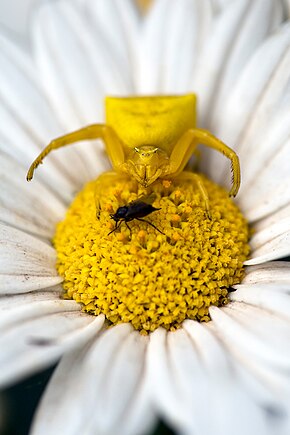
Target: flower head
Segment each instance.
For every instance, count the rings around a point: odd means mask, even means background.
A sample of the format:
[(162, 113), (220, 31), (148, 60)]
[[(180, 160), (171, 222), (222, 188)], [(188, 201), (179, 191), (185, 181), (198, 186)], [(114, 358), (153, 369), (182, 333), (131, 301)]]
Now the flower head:
[[(209, 1), (181, 0), (177, 2), (156, 0), (144, 19), (130, 0), (84, 1), (78, 6), (66, 1), (45, 2), (36, 14), (33, 27), (34, 62), (3, 35), (0, 40), (1, 84), (0, 114), (1, 206), (1, 297), (0, 342), (4, 351), (0, 357), (0, 384), (7, 385), (62, 358), (46, 391), (35, 420), (33, 433), (77, 433), (127, 434), (149, 433), (159, 415), (181, 433), (198, 434), (223, 433), (260, 434), (289, 432), (289, 263), (277, 260), (289, 255), (289, 85), (290, 27), (284, 20), (282, 4), (273, 0), (235, 0), (213, 10)], [(168, 245), (165, 253), (170, 258), (168, 276), (176, 281), (176, 274), (170, 265), (179, 263), (174, 254), (177, 245), (186, 256), (198, 256), (195, 243), (204, 228), (219, 232), (204, 211), (201, 196), (190, 186), (164, 184), (156, 194), (155, 207), (163, 210), (152, 213), (152, 222), (163, 234), (143, 222), (134, 222), (134, 233), (123, 226), (108, 237), (110, 217), (121, 205), (137, 198), (140, 189), (119, 181), (119, 194), (109, 185), (95, 197), (92, 180), (110, 168), (101, 143), (85, 143), (60, 150), (48, 159), (32, 185), (25, 185), (25, 173), (32, 160), (51, 139), (88, 124), (103, 121), (103, 100), (106, 95), (172, 94), (195, 92), (199, 100), (199, 126), (207, 128), (236, 150), (241, 160), (243, 183), (236, 203), (253, 229), (251, 252), (241, 284), (226, 281), (236, 291), (217, 295), (231, 300), (226, 306), (216, 303), (198, 317), (210, 316), (211, 321), (200, 323), (187, 313), (182, 319), (180, 304), (177, 313), (178, 328), (164, 328), (165, 320), (145, 329), (147, 318), (135, 330), (127, 320), (135, 326), (119, 299), (112, 301), (111, 311), (100, 311), (96, 299), (109, 304), (107, 295), (116, 296), (112, 289), (118, 276), (113, 266), (108, 274), (88, 277), (97, 281), (99, 294), (91, 295), (87, 287), (81, 288), (88, 263), (92, 270), (91, 251), (105, 268), (119, 257), (130, 283), (124, 292), (128, 297), (132, 279), (131, 268), (150, 266), (148, 254)], [(226, 184), (229, 177), (224, 157), (203, 150), (201, 162), (207, 175), (220, 185)], [(87, 187), (75, 200), (64, 223), (59, 224), (54, 241), (59, 250), (58, 271), (68, 278), (64, 285), (66, 292), (90, 308), (84, 313), (74, 300), (61, 299), (63, 278), (55, 271), (56, 253), (51, 243), (57, 222), (61, 221), (72, 198), (89, 181)], [(151, 311), (145, 296), (150, 284), (134, 269), (135, 286), (142, 289), (140, 311)], [(236, 207), (231, 203), (225, 207), (230, 214), (218, 221), (224, 226), (243, 221)], [(204, 182), (213, 198), (225, 197), (224, 191), (209, 181)], [(230, 258), (215, 270), (215, 281), (223, 280), (222, 269), (232, 267)], [(248, 231), (238, 226), (230, 236), (240, 243)], [(238, 264), (248, 255), (247, 246), (238, 244), (234, 249), (239, 252)], [(102, 211), (99, 221), (91, 218), (98, 202)], [(82, 246), (84, 267), (71, 260), (79, 255)], [(94, 197), (84, 214), (78, 215), (79, 206), (83, 210), (88, 197)], [(211, 212), (222, 214), (219, 199)], [(116, 325), (106, 328), (105, 315)], [(196, 216), (205, 220), (191, 220), (194, 203)], [(77, 280), (78, 294), (69, 284)], [(188, 223), (193, 227), (195, 238), (188, 231)], [(235, 219), (230, 218), (233, 209), (237, 212)], [(141, 335), (141, 329), (154, 333)], [(162, 308), (170, 309), (167, 299)], [(155, 271), (156, 290), (159, 276)], [(69, 262), (68, 272), (62, 268)], [(187, 308), (194, 310), (190, 300)], [(88, 237), (94, 232), (93, 243)]]

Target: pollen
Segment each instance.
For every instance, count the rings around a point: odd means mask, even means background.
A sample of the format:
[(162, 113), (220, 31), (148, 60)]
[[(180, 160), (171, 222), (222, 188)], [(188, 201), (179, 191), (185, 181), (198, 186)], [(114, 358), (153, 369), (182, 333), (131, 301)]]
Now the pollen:
[[(83, 311), (93, 315), (104, 314), (109, 324), (130, 323), (144, 335), (161, 326), (172, 331), (177, 330), (185, 319), (194, 319), (201, 322), (210, 320), (209, 309), (210, 305), (223, 306), (229, 302), (228, 293), (232, 286), (241, 282), (244, 275), (243, 264), (249, 254), (249, 229), (245, 219), (226, 191), (203, 176), (201, 178), (209, 196), (210, 218), (206, 212), (200, 192), (193, 183), (185, 180), (172, 180), (170, 185), (158, 182), (146, 190), (132, 179), (116, 176), (113, 183), (105, 177), (88, 183), (71, 204), (64, 220), (58, 224), (53, 242), (57, 251), (57, 270), (64, 279), (64, 297), (72, 299), (81, 304)], [(147, 222), (135, 220), (128, 222), (128, 226), (123, 222), (112, 234), (108, 234), (115, 225), (110, 215), (119, 208), (151, 192), (155, 192), (153, 206), (158, 209), (146, 217)]]

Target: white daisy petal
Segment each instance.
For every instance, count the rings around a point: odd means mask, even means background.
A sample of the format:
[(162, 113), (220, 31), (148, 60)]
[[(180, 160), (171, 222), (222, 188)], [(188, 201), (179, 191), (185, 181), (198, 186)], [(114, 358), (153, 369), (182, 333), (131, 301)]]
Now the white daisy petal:
[[(35, 30), (37, 44), (36, 49), (37, 59), (40, 68), (46, 77), (50, 77), (50, 84), (45, 88), (49, 90), (48, 95), (64, 125), (70, 129), (80, 127), (87, 123), (100, 122), (103, 118), (103, 97), (109, 93), (116, 94), (130, 92), (130, 84), (121, 82), (122, 77), (119, 72), (117, 65), (112, 65), (111, 57), (107, 55), (105, 42), (99, 38), (93, 38), (77, 6), (65, 1), (53, 5), (47, 1), (40, 9), (37, 17)], [(55, 32), (52, 36), (43, 27), (44, 23)], [(73, 32), (76, 27), (80, 29), (78, 33)]]
[[(276, 433), (287, 434), (289, 429), (289, 406), (288, 406), (290, 390), (289, 387), (289, 373), (288, 369), (283, 371), (266, 363), (259, 358), (253, 357), (251, 349), (250, 352), (244, 346), (240, 346), (238, 341), (233, 342), (227, 337), (227, 333), (222, 333), (214, 322), (209, 325), (211, 330), (215, 331), (223, 342), (227, 353), (232, 359), (232, 363), (239, 379), (243, 386), (250, 394), (253, 399), (263, 408), (267, 422), (267, 426), (271, 425), (270, 433)], [(232, 312), (232, 316), (246, 325), (246, 329), (250, 328), (251, 332), (260, 335), (260, 340), (268, 344), (270, 354), (272, 351), (272, 341), (279, 340), (280, 352), (288, 352), (289, 330), (289, 322), (261, 308), (242, 303), (236, 303), (227, 306), (226, 311)], [(274, 324), (273, 331), (270, 331)]]
[[(55, 267), (56, 255), (54, 249), (47, 244), (31, 236), (11, 227), (8, 227), (0, 223), (0, 235), (1, 239), (0, 252), (1, 256), (0, 263), (1, 289), (2, 294), (13, 292), (31, 291), (39, 288), (43, 288), (60, 283), (63, 280), (57, 274)], [(14, 284), (14, 274), (17, 280)]]
[(290, 216), (290, 204), (286, 206), (285, 206), (268, 216), (262, 219), (257, 222), (255, 222), (255, 232), (257, 232), (262, 231), (268, 227), (271, 227), (280, 221), (284, 221), (286, 218)]
[(17, 294), (13, 295), (13, 298), (9, 295), (0, 297), (0, 311), (6, 311), (7, 309), (11, 309), (19, 306), (28, 304), (29, 306), (32, 302), (43, 301), (52, 301), (60, 298), (60, 296), (63, 292), (62, 286), (55, 286), (49, 290), (51, 291), (34, 291), (29, 293)]
[(277, 12), (277, 9), (281, 10), (280, 4), (274, 3), (270, 0), (260, 0), (253, 2), (249, 0), (239, 0), (230, 3), (217, 18), (214, 24), (208, 44), (204, 51), (203, 55), (198, 64), (198, 73), (193, 83), (195, 91), (201, 96), (200, 113), (203, 125), (205, 118), (207, 126), (211, 124), (211, 128), (216, 132), (216, 125), (220, 114), (223, 110), (225, 100), (230, 93), (233, 86), (240, 72), (254, 51), (259, 45), (270, 31), (278, 25), (282, 18), (282, 13)]
[[(287, 139), (289, 128), (287, 123), (281, 122), (281, 118), (286, 119), (290, 108), (286, 101), (289, 97), (290, 29), (290, 25), (284, 25), (259, 48), (248, 63), (241, 74), (235, 87), (232, 91), (222, 113), (222, 118), (215, 133), (225, 141), (236, 149), (241, 159), (243, 179), (247, 183), (257, 174), (267, 160), (271, 160), (271, 155), (275, 155), (276, 151)], [(224, 180), (227, 169), (226, 164), (223, 160), (219, 159), (215, 163), (219, 170), (216, 178), (217, 182)], [(241, 194), (246, 194), (254, 190), (250, 184), (251, 189), (245, 190), (242, 183)]]
[(193, 63), (202, 50), (211, 21), (211, 10), (209, 2), (207, 0), (201, 3), (194, 0), (184, 0), (170, 3), (165, 0), (157, 0), (153, 4), (146, 17), (143, 27), (143, 32), (140, 42), (139, 53), (137, 61), (137, 67), (138, 71), (137, 80), (137, 90), (141, 93), (178, 93), (188, 91), (190, 80), (194, 71)]
[[(15, 158), (28, 169), (30, 164), (44, 146), (53, 138), (61, 134), (61, 129), (50, 108), (38, 88), (38, 81), (35, 72), (30, 68), (31, 62), (23, 53), (19, 56), (19, 51), (15, 49), (7, 50), (12, 44), (7, 41), (5, 45), (2, 37), (0, 47), (0, 78), (2, 84), (0, 94), (0, 115), (1, 119), (0, 132), (0, 149)], [(64, 165), (59, 163), (52, 157), (45, 166), (41, 172), (41, 176), (45, 182), (52, 186), (63, 198), (72, 199), (68, 193), (75, 191), (76, 185), (73, 183), (79, 182), (75, 176), (64, 169)], [(74, 164), (75, 160), (68, 156), (66, 163), (68, 166)]]
[[(104, 66), (106, 72), (102, 78), (103, 80), (106, 79), (108, 69), (112, 75), (117, 73), (121, 75), (124, 83), (133, 78), (130, 63), (133, 61), (130, 56), (134, 56), (134, 44), (136, 43), (138, 27), (140, 24), (140, 17), (134, 0), (123, 0), (121, 6), (119, 0), (101, 0), (97, 3), (86, 0), (84, 4), (87, 19), (92, 23), (93, 30), (95, 37), (95, 42), (99, 45), (102, 52), (104, 51), (105, 44), (107, 44), (106, 57), (110, 56), (110, 61), (114, 67), (108, 68)], [(98, 43), (101, 38), (102, 44)], [(133, 85), (130, 81), (130, 87)], [(118, 61), (116, 64), (116, 58)]]
[(72, 311), (80, 311), (80, 305), (71, 300), (63, 300), (59, 297), (49, 300), (41, 300), (23, 304), (16, 305), (12, 308), (8, 310), (3, 311), (1, 317), (0, 322), (0, 326), (1, 330), (5, 330), (12, 325), (23, 322), (30, 319), (35, 318), (42, 316), (59, 312)]
[[(162, 62), (162, 77), (161, 90), (165, 93), (170, 94), (187, 92), (190, 87), (190, 81), (195, 70), (195, 63), (203, 49), (211, 24), (211, 7), (207, 0), (202, 2), (191, 0), (182, 0), (178, 2), (172, 2), (166, 22), (167, 29), (165, 30), (166, 34), (165, 44)], [(178, 60), (176, 55), (178, 52)]]
[[(109, 66), (101, 56), (100, 47), (97, 45), (78, 11), (77, 6), (65, 1), (53, 4), (45, 2), (38, 12), (34, 28), (34, 35), (36, 59), (45, 85), (44, 89), (64, 128), (68, 132), (80, 128), (87, 124), (102, 122), (103, 118), (104, 96), (109, 93), (128, 93), (129, 88), (124, 85), (121, 91), (119, 86), (108, 73), (113, 69), (108, 67), (103, 75), (101, 68)], [(80, 167), (82, 178), (86, 181), (95, 177), (104, 167), (102, 152), (102, 146), (98, 143), (86, 142), (72, 147), (83, 163)], [(79, 28), (79, 33), (75, 33), (74, 28)], [(109, 80), (109, 85), (102, 81), (107, 79)], [(105, 57), (104, 45), (102, 49)], [(51, 28), (51, 32), (46, 31)]]
[(275, 222), (275, 224), (269, 226), (263, 230), (259, 231), (255, 231), (254, 235), (250, 241), (250, 245), (253, 252), (257, 249), (263, 246), (265, 250), (267, 247), (267, 243), (272, 240), (276, 237), (279, 236), (288, 231), (290, 231), (290, 216)]
[[(240, 197), (239, 202), (249, 220), (259, 219), (289, 204), (290, 200), (289, 185), (290, 187), (290, 139), (281, 147), (276, 149), (275, 153), (264, 164), (259, 170), (255, 177), (251, 182), (251, 188), (246, 190), (246, 186)], [(269, 197), (276, 199), (272, 201), (269, 201)], [(290, 135), (290, 127), (289, 129), (289, 137)], [(252, 159), (256, 159), (254, 155)]]
[(277, 314), (288, 319), (290, 318), (290, 299), (288, 294), (289, 292), (289, 286), (287, 283), (284, 287), (283, 283), (278, 286), (273, 283), (272, 286), (263, 284), (247, 285), (240, 285), (235, 292), (231, 293), (231, 300), (234, 301), (245, 302), (245, 303), (257, 306), (269, 311)]
[[(249, 149), (246, 147), (238, 152), (246, 163), (244, 173), (245, 181), (243, 185), (244, 191), (250, 187), (254, 190), (255, 184), (260, 182), (259, 178), (265, 177), (265, 170), (270, 178), (271, 178), (271, 170), (273, 165), (277, 164), (277, 160), (281, 163), (281, 158), (287, 147), (287, 143), (289, 143), (290, 129), (287, 121), (290, 115), (289, 103), (290, 99), (290, 88), (287, 82), (289, 79), (289, 75), (284, 78), (284, 81), (286, 79), (285, 87), (281, 93), (281, 101), (278, 101), (274, 113), (271, 114), (271, 122), (263, 132), (255, 132), (257, 146), (254, 151), (252, 156), (247, 160), (248, 153)], [(259, 153), (260, 158), (256, 158)]]
[[(58, 360), (62, 354), (76, 347), (89, 341), (99, 330), (102, 326), (104, 320), (103, 316), (95, 318), (79, 312), (72, 313), (63, 311), (63, 312), (40, 317), (17, 325), (1, 335), (0, 340), (1, 346), (5, 346), (6, 352), (0, 355), (0, 382), (1, 388), (10, 383), (15, 382), (32, 373), (45, 368)], [(17, 357), (21, 354), (21, 358)]]
[[(286, 284), (290, 283), (290, 266), (289, 262), (284, 262), (274, 261), (276, 262), (261, 263), (263, 264), (255, 265), (250, 267), (246, 267), (246, 274), (243, 280), (243, 284), (256, 284), (260, 285), (264, 283), (275, 284), (285, 283)], [(240, 287), (239, 286), (233, 286), (236, 288)]]
[[(149, 407), (148, 395), (146, 391), (142, 391), (144, 387), (142, 382), (146, 382), (145, 361), (145, 354), (148, 341), (148, 337), (141, 337), (138, 331), (133, 331), (124, 342), (122, 346), (117, 352), (113, 363), (111, 363), (110, 372), (104, 379), (103, 388), (104, 392), (102, 400), (102, 405), (98, 407), (95, 413), (93, 426), (95, 427), (94, 433), (98, 432), (110, 434), (112, 433), (129, 434), (146, 433), (145, 428), (152, 424), (150, 416)], [(121, 390), (122, 392), (122, 400), (115, 402)], [(148, 397), (142, 397), (145, 392)], [(142, 405), (140, 408), (140, 400), (142, 400)], [(138, 408), (139, 417), (137, 411)]]
[(142, 28), (142, 33), (139, 37), (139, 45), (136, 54), (136, 82), (135, 80), (136, 90), (139, 94), (158, 94), (162, 88), (162, 78), (160, 72), (160, 65), (162, 61), (165, 42), (167, 36), (166, 25), (170, 11), (172, 7), (172, 3), (165, 0), (155, 0), (147, 15)]
[[(267, 191), (265, 197), (265, 189), (262, 195), (257, 202), (257, 204), (254, 204), (251, 209), (248, 209), (246, 216), (250, 222), (254, 222), (259, 219), (267, 217), (272, 213), (281, 208), (287, 207), (289, 203), (290, 177), (286, 177), (282, 183), (273, 189)], [(242, 208), (242, 204), (246, 204), (245, 194), (243, 198), (240, 202)], [(268, 200), (271, 198), (271, 201)]]
[[(256, 330), (260, 328), (257, 321), (255, 326), (251, 323), (247, 322), (233, 310), (229, 308), (222, 310), (216, 307), (210, 307), (210, 313), (211, 317), (219, 331), (219, 332), (230, 345), (234, 347), (237, 346), (251, 357), (258, 359), (262, 364), (266, 364), (281, 369), (287, 369), (289, 366), (289, 355), (290, 349), (285, 346), (285, 337), (279, 341), (277, 337), (274, 340), (270, 341), (270, 333), (266, 329), (266, 335), (269, 334), (268, 338), (265, 342), (265, 337), (261, 337), (261, 329), (258, 334)], [(289, 342), (289, 325), (286, 331), (287, 331)], [(238, 343), (236, 339), (237, 335), (239, 338)], [(264, 321), (266, 321), (266, 317), (265, 315)]]
[[(31, 435), (36, 435), (47, 434), (49, 429), (56, 433), (60, 432), (64, 435), (71, 435), (79, 433), (78, 430), (85, 434), (87, 433), (85, 426), (87, 424), (85, 418), (82, 422), (83, 412), (86, 412), (88, 405), (88, 401), (83, 402), (86, 406), (79, 407), (74, 399), (76, 394), (84, 394), (84, 389), (78, 381), (78, 377), (80, 373), (80, 366), (83, 357), (86, 351), (87, 347), (81, 348), (81, 350), (77, 345), (76, 349), (65, 354), (58, 365), (42, 397), (35, 416), (31, 430)], [(61, 400), (62, 404), (61, 408), (55, 405)]]
[[(268, 433), (266, 429), (267, 425), (262, 410), (251, 399), (251, 398), (244, 389), (232, 368), (232, 364), (225, 349), (221, 345), (213, 333), (212, 329), (193, 321), (184, 321), (184, 327), (191, 337), (196, 347), (196, 350), (200, 356), (210, 387), (210, 392), (207, 398), (207, 422), (210, 427), (210, 433), (206, 430), (201, 434), (215, 433), (219, 435), (233, 432), (233, 421), (227, 416), (235, 414), (235, 434), (244, 434), (253, 435), (257, 433), (266, 434)], [(194, 433), (194, 427), (185, 433), (189, 434)], [(239, 409), (238, 413), (235, 412)]]
[(25, 293), (30, 292), (36, 290), (43, 290), (50, 291), (50, 288), (62, 282), (63, 278), (57, 275), (53, 276), (36, 276), (28, 275), (24, 270), (23, 273), (18, 275), (14, 274), (0, 274), (1, 280), (1, 284), (0, 295), (12, 295), (20, 293)]
[[(208, 416), (208, 408), (204, 406), (210, 394), (211, 387), (204, 368), (203, 368), (195, 347), (187, 333), (182, 329), (173, 333), (169, 333), (167, 337), (168, 355), (168, 363), (171, 370), (171, 383), (172, 387), (175, 391), (177, 401), (180, 402), (186, 416), (183, 421), (184, 427), (190, 427), (193, 432), (200, 433), (210, 433), (211, 425)], [(167, 419), (170, 421), (170, 412)]]
[[(65, 207), (62, 201), (57, 198), (53, 193), (37, 180), (34, 181), (33, 185), (29, 184), (25, 181), (26, 171), (14, 160), (5, 155), (0, 153), (0, 220), (7, 224), (41, 237), (51, 238), (55, 230), (55, 226), (56, 222), (62, 219), (65, 213)], [(12, 178), (10, 174), (14, 174)]]
[(157, 411), (166, 417), (175, 428), (181, 428), (187, 416), (186, 413), (178, 399), (178, 385), (176, 385), (176, 381), (173, 381), (172, 374), (169, 365), (169, 361), (167, 351), (167, 332), (164, 328), (159, 328), (151, 334), (148, 348), (147, 361), (149, 386), (152, 396), (153, 404)]
[[(249, 133), (248, 125), (252, 128), (253, 123), (261, 122), (267, 116), (266, 109), (269, 108), (269, 104), (264, 106), (265, 103), (270, 103), (269, 99), (276, 103), (280, 100), (281, 88), (285, 91), (287, 82), (287, 64), (285, 64), (290, 40), (290, 30), (289, 25), (284, 24), (258, 48), (241, 73), (234, 88), (232, 89), (223, 111), (223, 116), (216, 132), (227, 142), (234, 144), (240, 149), (246, 145), (245, 139), (245, 135)], [(261, 111), (262, 118), (252, 118), (257, 108)], [(284, 79), (280, 86), (277, 81)], [(273, 90), (277, 92), (272, 94)]]
[[(220, 381), (225, 384), (221, 393), (217, 397), (218, 403), (224, 403), (229, 413), (231, 405), (237, 406), (246, 413), (241, 416), (241, 433), (258, 433), (271, 435), (272, 433), (286, 435), (289, 430), (289, 407), (287, 404), (289, 395), (288, 380), (287, 382), (288, 374), (284, 372), (266, 367), (261, 362), (249, 355), (242, 349), (227, 342), (224, 337), (216, 327), (216, 323), (212, 322), (207, 325), (209, 330), (217, 337), (223, 346), (230, 364), (230, 371), (232, 380), (230, 384), (224, 382), (224, 373), (219, 373)], [(255, 420), (261, 427), (255, 427), (251, 426), (245, 429), (243, 419), (249, 422), (249, 414), (253, 413)], [(227, 390), (231, 384), (234, 387), (233, 380), (238, 382), (239, 395), (235, 388), (232, 395)], [(211, 365), (216, 367), (215, 360), (212, 358)], [(229, 428), (223, 433), (231, 433), (231, 429)], [(232, 400), (237, 400), (238, 398), (239, 402), (235, 405)], [(201, 342), (201, 348), (207, 347)], [(224, 400), (221, 394), (226, 393)], [(246, 400), (243, 404), (239, 399)], [(224, 414), (221, 410), (218, 415)], [(228, 399), (230, 399), (230, 403), (226, 404)]]
[(253, 265), (258, 264), (269, 261), (285, 257), (290, 255), (290, 229), (282, 234), (279, 235), (269, 241), (260, 247), (254, 250), (251, 254), (251, 258), (243, 263), (246, 265)]
[[(110, 390), (105, 389), (106, 382), (111, 382), (110, 373), (117, 375), (114, 379), (122, 387), (118, 389), (117, 396), (121, 390), (130, 402), (133, 398), (132, 392), (137, 387), (140, 380), (136, 377), (144, 362), (144, 347), (146, 340), (134, 333), (129, 325), (121, 325), (104, 332), (95, 342), (90, 349), (80, 350), (64, 357), (56, 371), (44, 396), (37, 414), (32, 433), (36, 435), (49, 432), (73, 435), (81, 432), (89, 434), (98, 433), (106, 434), (117, 433), (135, 434), (143, 433), (142, 424), (139, 420), (139, 428), (134, 432), (123, 432), (123, 421), (118, 421), (118, 411), (122, 414), (126, 405), (122, 400), (114, 401), (113, 407), (110, 411), (111, 421), (106, 420), (111, 402), (109, 391), (114, 395), (113, 389), (118, 386), (112, 384)], [(125, 371), (117, 373), (114, 368), (119, 356), (126, 365), (121, 365)], [(135, 350), (135, 355), (130, 360), (122, 358), (127, 350), (131, 352)], [(104, 416), (100, 415), (100, 419), (96, 423), (94, 414), (99, 407), (98, 416), (103, 412)], [(61, 409), (55, 405), (60, 397), (62, 401)], [(79, 413), (79, 403), (86, 403), (85, 407)], [(74, 395), (77, 390), (79, 401), (74, 401)], [(99, 405), (96, 409), (96, 401)], [(146, 428), (146, 421), (143, 422)], [(114, 426), (116, 432), (112, 430)]]

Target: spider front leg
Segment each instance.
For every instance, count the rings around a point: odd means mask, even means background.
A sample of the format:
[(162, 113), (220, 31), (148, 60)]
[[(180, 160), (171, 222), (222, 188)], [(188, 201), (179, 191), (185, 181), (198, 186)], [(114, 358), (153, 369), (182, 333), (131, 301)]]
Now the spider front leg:
[(199, 174), (192, 172), (187, 171), (183, 171), (174, 179), (181, 181), (192, 181), (196, 184), (199, 191), (203, 199), (206, 212), (208, 218), (211, 219), (209, 204), (209, 199), (207, 191), (202, 181), (202, 179)]
[(233, 176), (232, 185), (229, 195), (232, 196), (236, 196), (240, 186), (240, 168), (239, 159), (235, 152), (230, 148), (206, 130), (200, 129), (190, 129), (181, 137), (174, 147), (169, 160), (170, 173), (169, 171), (168, 176), (176, 176), (182, 171), (199, 143), (203, 144), (220, 152), (228, 158), (230, 159)]
[(114, 168), (116, 170), (120, 169), (124, 162), (124, 152), (122, 144), (114, 131), (111, 127), (101, 124), (93, 124), (55, 139), (49, 143), (34, 161), (29, 168), (27, 175), (27, 181), (30, 181), (33, 177), (34, 171), (48, 154), (52, 151), (70, 144), (81, 141), (96, 139), (101, 139), (105, 142), (108, 154)]

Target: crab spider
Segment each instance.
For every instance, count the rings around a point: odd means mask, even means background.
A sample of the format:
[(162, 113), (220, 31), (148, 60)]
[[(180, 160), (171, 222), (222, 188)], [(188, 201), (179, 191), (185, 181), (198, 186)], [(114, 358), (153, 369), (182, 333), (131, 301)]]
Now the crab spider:
[[(134, 178), (145, 188), (158, 179), (169, 179), (179, 176), (184, 169), (191, 155), (196, 151), (197, 145), (201, 143), (220, 152), (230, 160), (233, 174), (232, 186), (229, 193), (230, 196), (236, 196), (240, 185), (240, 167), (238, 157), (234, 151), (214, 136), (207, 130), (196, 128), (196, 96), (192, 94), (180, 96), (128, 97), (106, 97), (106, 124), (93, 124), (53, 140), (40, 154), (31, 165), (27, 174), (27, 180), (30, 181), (33, 177), (34, 171), (43, 160), (51, 151), (76, 142), (91, 139), (102, 139), (105, 143), (107, 152), (115, 171), (128, 174)], [(208, 210), (208, 200), (206, 192), (197, 174), (187, 172), (187, 179), (191, 177), (199, 189)]]

